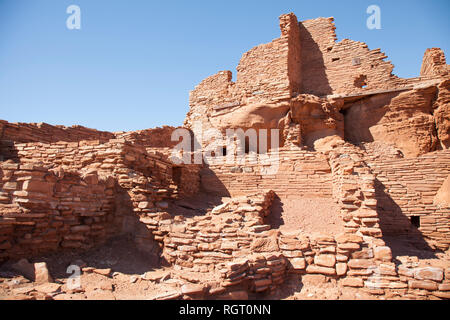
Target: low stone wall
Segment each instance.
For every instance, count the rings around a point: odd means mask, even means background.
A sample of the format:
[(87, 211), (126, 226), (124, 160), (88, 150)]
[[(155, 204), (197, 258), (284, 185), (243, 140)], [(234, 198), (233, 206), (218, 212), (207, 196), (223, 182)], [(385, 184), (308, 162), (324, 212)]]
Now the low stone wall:
[(96, 140), (107, 141), (114, 138), (114, 134), (109, 132), (101, 131), (80, 126), (64, 127), (66, 126), (55, 126), (44, 123), (10, 123), (0, 119), (0, 140), (5, 140), (19, 142), (41, 142), (52, 143), (60, 141), (75, 142), (85, 140)]
[(17, 155), (16, 162), (11, 160), (0, 163), (0, 259), (6, 259), (31, 256), (57, 250), (70, 249), (85, 249), (99, 244), (112, 236), (125, 232), (133, 232), (138, 224), (138, 214), (156, 212), (168, 206), (166, 200), (197, 193), (199, 184), (198, 171), (196, 167), (181, 167), (181, 180), (178, 185), (173, 182), (173, 165), (162, 157), (148, 154), (144, 148), (131, 145), (124, 140), (112, 139), (105, 143), (95, 140), (75, 142), (59, 142), (50, 144), (38, 143), (12, 144)]
[[(188, 273), (190, 281), (201, 283), (201, 287), (209, 287), (209, 297), (223, 298), (228, 294), (242, 290), (253, 292), (271, 292), (284, 283), (290, 274), (301, 276), (307, 274), (321, 275), (339, 281), (343, 286), (361, 288), (372, 294), (393, 296), (400, 295), (410, 298), (421, 298), (431, 295), (441, 298), (449, 298), (450, 268), (442, 265), (419, 265), (418, 260), (408, 257), (399, 257), (400, 262), (393, 262), (391, 249), (381, 239), (350, 233), (335, 235), (321, 235), (307, 236), (297, 232), (285, 234), (277, 230), (271, 230), (269, 225), (264, 224), (266, 216), (271, 213), (269, 208), (275, 194), (271, 191), (247, 197), (235, 198), (215, 208), (208, 215), (188, 218), (161, 213), (141, 216), (140, 220), (148, 229), (161, 248), (161, 255), (169, 264)], [(181, 292), (173, 297), (182, 296)]]
[(64, 172), (30, 164), (1, 163), (0, 168), (1, 183), (2, 191), (0, 201), (0, 260), (34, 255), (62, 249), (86, 249), (99, 244), (120, 230), (120, 217), (115, 209), (117, 196), (115, 188), (115, 180), (111, 177), (100, 179), (95, 172), (87, 173), (83, 176), (73, 172)]

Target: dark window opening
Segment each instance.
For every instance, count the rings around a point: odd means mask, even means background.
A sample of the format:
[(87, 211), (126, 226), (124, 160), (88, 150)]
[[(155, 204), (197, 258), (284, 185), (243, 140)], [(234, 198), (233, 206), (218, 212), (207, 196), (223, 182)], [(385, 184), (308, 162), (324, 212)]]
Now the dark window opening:
[(338, 58), (332, 58), (332, 62), (335, 62), (340, 60), (340, 58), (336, 57)]
[(410, 217), (411, 223), (412, 225), (417, 228), (420, 228), (420, 216), (412, 216)]
[(245, 137), (245, 154), (249, 154), (250, 150), (250, 142), (249, 137)]
[(355, 77), (354, 83), (355, 87), (362, 88), (368, 87), (367, 86), (367, 76), (365, 75), (361, 75), (356, 78)]
[(172, 170), (172, 180), (173, 180), (175, 184), (179, 185), (181, 183), (182, 169), (181, 167), (173, 167)]
[(228, 148), (224, 147), (222, 149), (222, 154), (223, 156), (227, 156), (227, 149)]

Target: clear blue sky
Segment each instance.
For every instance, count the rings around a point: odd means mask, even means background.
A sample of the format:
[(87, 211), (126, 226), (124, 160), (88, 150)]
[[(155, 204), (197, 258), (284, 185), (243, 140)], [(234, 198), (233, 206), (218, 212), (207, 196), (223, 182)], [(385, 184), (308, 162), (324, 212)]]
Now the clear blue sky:
[[(0, 0), (0, 118), (12, 122), (43, 122), (66, 125), (78, 124), (107, 131), (135, 130), (167, 125), (181, 125), (188, 110), (188, 92), (204, 78), (221, 70), (235, 70), (242, 54), (257, 45), (279, 37), (278, 16), (283, 13), (294, 12), (300, 20), (334, 16), (339, 40), (346, 38), (366, 42), (371, 49), (381, 48), (395, 65), (394, 74), (403, 77), (418, 76), (424, 51), (429, 47), (440, 47), (450, 56), (449, 36), (450, 32), (450, 1), (357, 0), (323, 1), (228, 0), (224, 1), (209, 0), (173, 1), (129, 0)], [(382, 30), (370, 30), (366, 28), (366, 8), (372, 4), (380, 5), (382, 15)], [(81, 7), (81, 30), (67, 30), (66, 25), (66, 9), (71, 3)]]

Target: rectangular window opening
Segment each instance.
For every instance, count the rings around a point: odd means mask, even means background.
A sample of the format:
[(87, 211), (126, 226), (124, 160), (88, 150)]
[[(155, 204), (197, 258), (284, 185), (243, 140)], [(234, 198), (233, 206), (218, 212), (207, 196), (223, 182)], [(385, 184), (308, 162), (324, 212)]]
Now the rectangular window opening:
[(417, 228), (420, 228), (420, 216), (412, 216), (410, 217), (411, 223), (412, 225)]

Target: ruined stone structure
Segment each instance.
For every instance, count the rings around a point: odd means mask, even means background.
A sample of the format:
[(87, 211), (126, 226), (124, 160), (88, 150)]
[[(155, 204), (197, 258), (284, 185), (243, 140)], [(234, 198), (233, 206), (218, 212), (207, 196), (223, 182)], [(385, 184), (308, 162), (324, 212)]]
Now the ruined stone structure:
[(301, 280), (315, 274), (342, 287), (357, 288), (373, 296), (419, 299), (450, 299), (450, 265), (448, 252), (450, 244), (450, 72), (443, 52), (436, 47), (425, 51), (420, 77), (405, 80), (392, 74), (393, 66), (380, 49), (370, 50), (365, 43), (345, 39), (337, 43), (333, 18), (321, 18), (299, 22), (293, 13), (280, 16), (281, 37), (269, 43), (257, 46), (242, 56), (234, 83), (230, 71), (222, 71), (202, 81), (190, 94), (190, 107), (184, 125), (203, 148), (215, 141), (199, 136), (198, 125), (204, 131), (213, 128), (225, 133), (227, 129), (278, 129), (280, 134), (269, 139), (278, 139), (279, 149), (269, 149), (265, 155), (277, 154), (278, 171), (263, 174), (265, 164), (250, 161), (251, 157), (258, 159), (259, 147), (253, 149), (244, 142), (245, 163), (174, 164), (171, 151), (178, 141), (170, 141), (175, 128), (168, 127), (132, 132), (101, 132), (86, 128), (0, 122), (0, 261), (9, 262), (55, 252), (82, 251), (98, 246), (119, 235), (131, 234), (137, 247), (173, 270), (183, 272), (183, 283), (154, 297), (158, 299), (196, 298), (220, 299), (245, 297), (249, 294), (273, 293), (295, 277)]

